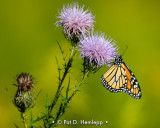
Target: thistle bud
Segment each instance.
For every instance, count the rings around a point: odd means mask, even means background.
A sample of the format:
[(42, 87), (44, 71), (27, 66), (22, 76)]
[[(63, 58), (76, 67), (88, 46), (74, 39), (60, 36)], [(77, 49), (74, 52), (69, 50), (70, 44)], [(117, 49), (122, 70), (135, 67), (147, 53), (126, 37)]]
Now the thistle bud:
[(29, 76), (31, 75), (25, 73), (21, 73), (17, 78), (16, 80), (17, 82), (16, 87), (17, 85), (18, 89), (14, 98), (14, 103), (17, 108), (18, 106), (19, 111), (24, 113), (26, 109), (30, 107), (33, 101), (33, 98), (31, 92), (30, 92), (31, 90), (34, 86), (34, 82), (32, 76)]
[(14, 102), (16, 106), (17, 108), (18, 106), (19, 111), (24, 113), (26, 109), (30, 107), (33, 101), (32, 95), (31, 95), (29, 91), (25, 92), (22, 91), (22, 92), (17, 91), (16, 96), (15, 94)]
[(92, 60), (90, 63), (89, 57), (84, 57), (84, 62), (83, 63), (84, 69), (90, 72), (94, 72), (93, 73), (97, 71), (100, 67), (98, 67), (96, 62), (94, 61), (96, 60)]

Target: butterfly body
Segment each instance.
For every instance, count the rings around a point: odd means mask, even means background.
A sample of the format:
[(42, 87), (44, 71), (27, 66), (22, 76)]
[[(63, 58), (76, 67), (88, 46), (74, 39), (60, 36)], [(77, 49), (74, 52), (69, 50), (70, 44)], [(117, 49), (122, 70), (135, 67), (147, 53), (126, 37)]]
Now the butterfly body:
[(129, 68), (123, 61), (122, 57), (121, 56), (117, 56), (114, 63), (111, 67), (106, 73), (102, 75), (101, 80), (106, 89), (107, 89), (112, 92), (116, 93), (117, 92), (122, 92), (122, 91), (127, 93), (128, 94), (132, 97), (136, 99), (140, 99), (141, 97), (141, 90), (138, 82), (136, 78), (132, 72)]

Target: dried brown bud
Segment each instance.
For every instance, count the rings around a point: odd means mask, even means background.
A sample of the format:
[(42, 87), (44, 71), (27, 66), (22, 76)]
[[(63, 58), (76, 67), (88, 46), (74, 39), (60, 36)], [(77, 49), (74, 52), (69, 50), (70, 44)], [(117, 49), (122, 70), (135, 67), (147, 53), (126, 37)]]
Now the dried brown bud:
[(17, 79), (17, 83), (18, 89), (21, 93), (23, 91), (24, 92), (29, 91), (33, 86), (34, 88), (34, 82), (31, 75), (30, 77), (29, 74), (23, 73), (22, 73), (17, 77), (16, 81)]
[(30, 90), (34, 87), (34, 82), (32, 76), (29, 76), (31, 75), (25, 73), (21, 73), (17, 78), (16, 80), (17, 82), (16, 87), (17, 85), (18, 89), (16, 93), (14, 98), (14, 102), (15, 106), (19, 109), (19, 111), (24, 113), (26, 109), (30, 107), (32, 104), (34, 100), (33, 98)]

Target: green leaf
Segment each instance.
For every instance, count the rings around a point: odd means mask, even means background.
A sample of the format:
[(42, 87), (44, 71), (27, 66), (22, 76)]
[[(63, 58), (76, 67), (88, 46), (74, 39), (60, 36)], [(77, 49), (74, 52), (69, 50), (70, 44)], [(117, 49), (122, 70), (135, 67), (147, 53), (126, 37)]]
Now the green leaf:
[(63, 58), (64, 64), (65, 67), (66, 65), (66, 61), (64, 56), (64, 52), (61, 47), (58, 41), (57, 42), (59, 47)]
[(70, 76), (69, 79), (68, 85), (66, 91), (66, 97), (68, 100), (68, 94), (70, 90), (69, 85), (70, 87)]
[(14, 122), (14, 126), (17, 128), (20, 128), (15, 124)]
[(32, 117), (32, 112), (31, 110), (31, 114), (30, 123), (30, 127), (32, 128), (34, 123), (33, 116)]
[(57, 64), (58, 68), (58, 72), (59, 71), (61, 70), (57, 57), (55, 57), (56, 59)]
[(41, 117), (37, 117), (34, 121), (33, 119), (33, 123), (37, 122), (43, 119), (45, 117), (43, 116)]
[(60, 76), (61, 70), (57, 57), (55, 57), (56, 59), (57, 64), (58, 68), (59, 78), (58, 76), (59, 82), (61, 81), (61, 77)]

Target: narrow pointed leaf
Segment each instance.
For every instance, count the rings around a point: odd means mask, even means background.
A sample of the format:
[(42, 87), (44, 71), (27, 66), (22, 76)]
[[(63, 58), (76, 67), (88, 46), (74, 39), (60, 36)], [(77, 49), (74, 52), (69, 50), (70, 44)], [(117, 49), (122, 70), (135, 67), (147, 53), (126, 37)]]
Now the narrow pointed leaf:
[(68, 93), (70, 89), (69, 87), (70, 85), (70, 76), (69, 79), (68, 85), (66, 91), (66, 97), (68, 100)]
[(66, 61), (64, 56), (64, 52), (61, 47), (58, 41), (57, 42), (59, 47), (63, 58), (64, 64), (65, 67), (66, 65)]

